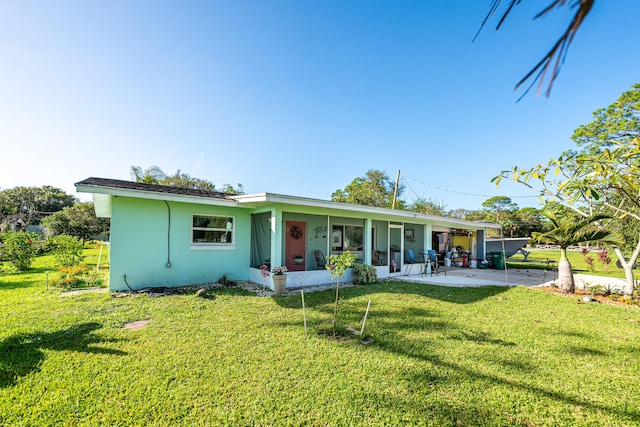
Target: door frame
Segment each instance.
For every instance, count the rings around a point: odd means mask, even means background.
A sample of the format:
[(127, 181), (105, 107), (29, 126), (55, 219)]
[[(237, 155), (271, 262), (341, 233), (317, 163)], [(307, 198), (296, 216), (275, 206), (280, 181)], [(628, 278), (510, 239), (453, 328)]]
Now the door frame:
[[(401, 275), (404, 263), (404, 224), (393, 224), (389, 223), (388, 226), (387, 250), (389, 255), (388, 265), (389, 265), (390, 276), (396, 276)], [(392, 230), (399, 230), (400, 234), (400, 263), (396, 267), (398, 271), (391, 272), (392, 261), (393, 262), (391, 246), (392, 242), (391, 237)]]

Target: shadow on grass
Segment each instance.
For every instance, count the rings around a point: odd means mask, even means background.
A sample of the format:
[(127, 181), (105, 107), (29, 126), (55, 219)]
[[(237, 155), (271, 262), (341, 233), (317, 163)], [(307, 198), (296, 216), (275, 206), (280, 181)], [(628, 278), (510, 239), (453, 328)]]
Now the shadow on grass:
[[(398, 324), (396, 330), (388, 330), (386, 334), (376, 335), (375, 347), (384, 351), (430, 364), (433, 367), (426, 371), (416, 372), (410, 375), (410, 381), (415, 384), (422, 384), (430, 387), (472, 380), (489, 388), (499, 386), (535, 395), (538, 399), (542, 398), (582, 408), (589, 411), (608, 413), (623, 420), (640, 419), (640, 411), (629, 405), (623, 409), (560, 389), (549, 386), (531, 384), (526, 378), (537, 369), (533, 363), (504, 359), (491, 361), (503, 364), (503, 370), (495, 374), (488, 370), (474, 368), (463, 362), (445, 360), (438, 353), (431, 340), (408, 340), (398, 339), (407, 333)], [(450, 420), (455, 420), (455, 424), (471, 425), (483, 420), (477, 414), (493, 417), (493, 422), (500, 422), (504, 414), (492, 414), (491, 409), (480, 404), (472, 405), (471, 403), (467, 406), (459, 406), (457, 412), (452, 413), (446, 408), (432, 408), (437, 412), (443, 412), (444, 416)], [(440, 330), (445, 336), (444, 340), (461, 339), (505, 349), (504, 352), (508, 352), (507, 347), (517, 347), (518, 344), (491, 337), (490, 334), (464, 330), (454, 327)], [(603, 356), (601, 351), (585, 348), (572, 348), (567, 350), (578, 356)], [(393, 405), (394, 396), (387, 396), (383, 400)], [(525, 378), (520, 375), (526, 373)]]
[(26, 271), (14, 271), (7, 268), (6, 262), (4, 265), (4, 271), (0, 265), (0, 290), (8, 290), (33, 287), (40, 287), (45, 288), (47, 279), (46, 274), (49, 273), (49, 279), (50, 281), (58, 271), (50, 268), (31, 268)]
[[(360, 285), (344, 287), (340, 286), (340, 299), (345, 300), (373, 294), (403, 294), (420, 296), (456, 304), (471, 304), (508, 291), (510, 288), (502, 286), (468, 287), (461, 288), (399, 281), (391, 281), (389, 282), (379, 282), (368, 285)], [(308, 308), (329, 303), (328, 297), (335, 299), (335, 286), (326, 290), (305, 293), (305, 298)], [(278, 296), (272, 297), (276, 303), (285, 308), (297, 308), (300, 303), (300, 294), (294, 294), (286, 297)]]
[[(463, 327), (448, 318), (442, 311), (429, 309), (428, 299), (432, 298), (457, 304), (464, 304), (497, 295), (509, 289), (502, 287), (472, 288), (450, 288), (421, 284), (384, 283), (372, 285), (341, 288), (341, 300), (348, 300), (339, 307), (338, 323), (345, 325), (357, 325), (363, 314), (363, 308), (350, 303), (349, 299), (375, 294), (411, 294), (425, 297), (425, 307), (402, 307), (402, 305), (376, 306), (370, 314), (368, 325), (375, 321), (371, 337), (376, 341), (367, 348), (379, 350), (417, 361), (399, 380), (408, 381), (412, 390), (423, 390), (428, 395), (442, 387), (444, 391), (453, 384), (472, 384), (489, 389), (499, 387), (530, 395), (532, 399), (553, 401), (561, 405), (569, 405), (594, 414), (600, 412), (609, 414), (619, 420), (640, 419), (640, 411), (632, 405), (621, 407), (548, 384), (537, 384), (531, 380), (539, 366), (538, 361), (521, 358), (521, 343), (508, 341), (485, 331), (479, 326), (469, 324)], [(477, 398), (452, 406), (440, 398), (424, 406), (416, 404), (415, 408), (408, 408), (412, 403), (383, 391), (374, 397), (377, 405), (420, 413), (439, 423), (464, 425), (489, 424), (517, 424), (527, 422), (528, 414), (522, 412), (506, 418), (503, 412), (494, 410)], [(446, 357), (448, 345), (454, 341), (467, 342), (474, 348), (482, 347), (487, 356), (486, 363), (476, 364)], [(332, 315), (335, 289), (305, 294), (306, 305), (329, 319)], [(600, 350), (584, 345), (565, 349), (575, 356), (597, 357), (606, 355)], [(300, 309), (300, 295), (273, 298), (282, 307)], [(328, 323), (318, 320), (311, 329), (321, 334)], [(288, 319), (278, 322), (284, 326), (301, 325), (301, 320)], [(584, 339), (584, 333), (565, 331), (556, 333)], [(423, 336), (419, 330), (431, 331)], [(358, 336), (349, 339), (360, 340)]]
[(92, 344), (106, 341), (92, 333), (103, 326), (97, 323), (85, 323), (70, 328), (54, 332), (50, 332), (22, 334), (16, 334), (7, 338), (0, 343), (0, 388), (4, 388), (15, 384), (18, 378), (38, 370), (45, 356), (42, 350), (73, 351), (101, 354), (126, 355), (122, 351), (92, 346)]
[[(37, 277), (27, 278), (28, 273), (12, 273), (6, 274), (0, 274), (0, 290), (7, 290), (20, 289), (41, 286), (44, 290), (46, 283), (41, 280)], [(18, 280), (18, 275), (20, 277)]]

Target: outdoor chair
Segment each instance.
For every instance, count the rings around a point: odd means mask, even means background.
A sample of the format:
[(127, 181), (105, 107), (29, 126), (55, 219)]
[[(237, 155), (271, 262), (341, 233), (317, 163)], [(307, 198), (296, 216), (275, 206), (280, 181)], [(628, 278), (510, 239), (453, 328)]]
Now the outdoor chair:
[(380, 262), (380, 252), (379, 250), (376, 250), (372, 251), (372, 265), (376, 266), (381, 265)]
[(324, 269), (325, 265), (325, 258), (323, 252), (319, 250), (316, 250), (314, 254), (316, 262), (316, 265), (318, 269)]
[(417, 259), (412, 249), (408, 249), (407, 251), (408, 255), (408, 259), (409, 260), (405, 259), (405, 262), (407, 265), (405, 269), (405, 276), (409, 275), (414, 265), (422, 264), (424, 261)]

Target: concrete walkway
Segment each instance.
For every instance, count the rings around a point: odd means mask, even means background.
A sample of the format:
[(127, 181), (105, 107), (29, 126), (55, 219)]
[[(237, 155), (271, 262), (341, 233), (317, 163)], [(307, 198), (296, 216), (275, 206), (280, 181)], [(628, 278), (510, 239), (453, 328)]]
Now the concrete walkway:
[[(553, 286), (557, 277), (557, 272), (534, 269), (509, 269), (505, 270), (483, 269), (462, 268), (448, 267), (445, 275), (442, 271), (439, 275), (423, 275), (417, 274), (406, 276), (397, 276), (393, 279), (446, 286), (459, 287), (502, 286), (518, 286), (522, 285), (527, 287), (540, 286)], [(602, 285), (621, 290), (626, 282), (622, 279), (582, 274), (574, 274), (574, 278), (577, 288), (582, 289), (586, 285)]]

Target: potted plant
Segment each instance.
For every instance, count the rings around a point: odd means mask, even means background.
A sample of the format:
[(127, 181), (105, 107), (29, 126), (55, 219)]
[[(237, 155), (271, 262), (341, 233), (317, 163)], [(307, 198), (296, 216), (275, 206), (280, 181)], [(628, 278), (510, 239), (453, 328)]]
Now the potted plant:
[(295, 263), (298, 264), (302, 264), (303, 260), (304, 262), (304, 257), (301, 255), (294, 255), (293, 258)]
[(595, 286), (591, 285), (590, 283), (586, 283), (584, 287), (584, 290), (586, 294), (582, 297), (583, 301), (587, 303), (592, 301), (592, 298), (595, 293)]
[(282, 266), (274, 267), (272, 271), (272, 277), (274, 288), (275, 293), (279, 295), (284, 293), (286, 289), (286, 272), (288, 272), (287, 266)]

